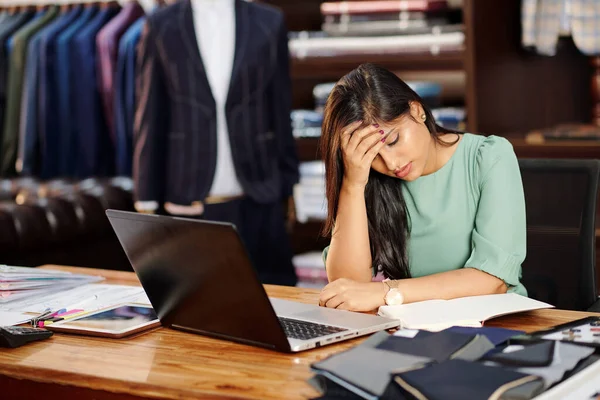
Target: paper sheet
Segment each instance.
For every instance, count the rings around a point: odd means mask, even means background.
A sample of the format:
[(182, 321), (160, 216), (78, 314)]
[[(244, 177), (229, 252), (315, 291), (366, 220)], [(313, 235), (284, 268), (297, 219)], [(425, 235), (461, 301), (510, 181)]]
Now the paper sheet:
[(70, 309), (79, 308), (89, 312), (116, 305), (135, 301), (145, 294), (143, 288), (136, 286), (132, 286), (101, 284), (89, 284), (41, 297), (30, 298), (5, 304), (0, 304), (0, 310), (5, 311), (26, 312), (41, 313), (48, 308), (52, 310), (57, 310), (63, 308)]
[(415, 329), (398, 329), (393, 335), (395, 336), (409, 338), (414, 338), (419, 332), (419, 330)]
[(0, 311), (0, 326), (8, 326), (17, 325), (28, 321), (34, 316), (29, 315), (19, 312), (14, 312)]

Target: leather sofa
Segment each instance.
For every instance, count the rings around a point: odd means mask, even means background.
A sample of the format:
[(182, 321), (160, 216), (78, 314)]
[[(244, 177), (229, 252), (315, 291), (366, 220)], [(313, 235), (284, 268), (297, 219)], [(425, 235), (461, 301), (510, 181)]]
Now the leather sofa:
[(133, 211), (132, 184), (131, 178), (88, 179), (80, 181), (56, 180), (44, 182), (29, 178), (0, 179), (0, 264), (27, 266), (35, 266), (45, 264), (56, 264), (131, 271), (130, 265), (108, 221), (104, 211), (108, 208)]

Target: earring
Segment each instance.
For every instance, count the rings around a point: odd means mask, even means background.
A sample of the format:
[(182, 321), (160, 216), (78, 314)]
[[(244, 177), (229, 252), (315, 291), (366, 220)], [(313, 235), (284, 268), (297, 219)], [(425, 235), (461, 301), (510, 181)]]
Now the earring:
[(427, 117), (426, 118), (426, 114), (422, 114), (421, 117), (422, 120), (425, 121)]

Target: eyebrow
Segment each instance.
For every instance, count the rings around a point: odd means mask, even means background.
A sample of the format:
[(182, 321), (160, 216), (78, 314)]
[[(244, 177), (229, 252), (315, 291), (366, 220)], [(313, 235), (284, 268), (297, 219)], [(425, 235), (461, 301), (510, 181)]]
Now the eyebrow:
[(396, 132), (397, 130), (397, 128), (392, 128), (388, 133), (386, 136), (386, 139)]

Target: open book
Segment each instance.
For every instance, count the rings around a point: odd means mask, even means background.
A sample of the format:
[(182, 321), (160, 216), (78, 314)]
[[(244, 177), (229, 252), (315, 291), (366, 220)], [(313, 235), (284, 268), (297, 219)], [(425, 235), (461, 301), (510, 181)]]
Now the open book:
[(512, 293), (465, 297), (449, 300), (432, 300), (394, 306), (380, 306), (379, 315), (401, 321), (401, 328), (408, 329), (423, 329), (433, 331), (439, 331), (454, 326), (481, 327), (486, 320), (504, 315), (537, 309), (550, 308), (555, 306)]

